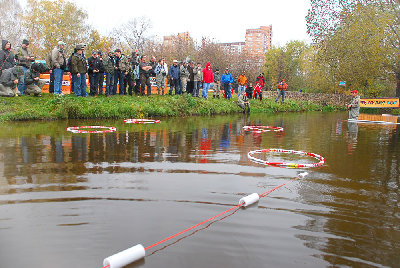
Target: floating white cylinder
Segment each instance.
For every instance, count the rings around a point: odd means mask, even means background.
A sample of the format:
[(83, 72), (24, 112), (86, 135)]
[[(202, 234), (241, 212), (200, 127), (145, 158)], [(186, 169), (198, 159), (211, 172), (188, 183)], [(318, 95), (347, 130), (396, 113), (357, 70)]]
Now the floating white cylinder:
[(304, 173), (300, 173), (298, 176), (301, 178), (303, 178), (309, 174), (308, 172), (302, 172)]
[(144, 247), (140, 244), (137, 245), (120, 252), (108, 257), (103, 261), (103, 265), (105, 266), (109, 266), (109, 268), (119, 268), (123, 267), (140, 259), (145, 257), (145, 251)]
[(239, 204), (244, 203), (243, 206), (246, 207), (259, 201), (259, 197), (260, 198), (258, 194), (256, 193), (254, 193), (250, 195), (244, 197), (239, 200)]

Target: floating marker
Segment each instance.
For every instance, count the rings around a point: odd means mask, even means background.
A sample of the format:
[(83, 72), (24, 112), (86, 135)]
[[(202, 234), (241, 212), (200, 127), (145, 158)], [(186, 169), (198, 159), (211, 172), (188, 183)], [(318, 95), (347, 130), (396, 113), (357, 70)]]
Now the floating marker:
[(115, 268), (120, 268), (139, 260), (145, 257), (145, 251), (144, 247), (140, 244), (137, 245), (120, 252), (106, 258), (103, 262), (104, 267)]
[(243, 206), (246, 207), (259, 201), (259, 197), (260, 198), (258, 194), (256, 193), (254, 193), (250, 195), (244, 197), (239, 200), (239, 204), (242, 204), (243, 202)]

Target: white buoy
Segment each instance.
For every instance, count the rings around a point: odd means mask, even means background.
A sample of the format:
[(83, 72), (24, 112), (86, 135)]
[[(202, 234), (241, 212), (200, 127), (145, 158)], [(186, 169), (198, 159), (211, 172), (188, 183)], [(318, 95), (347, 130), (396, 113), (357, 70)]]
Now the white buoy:
[(109, 268), (120, 268), (139, 260), (145, 257), (145, 251), (144, 247), (140, 244), (137, 245), (120, 252), (108, 257), (103, 261), (103, 265), (105, 266), (109, 266)]
[(243, 202), (243, 206), (246, 207), (259, 201), (259, 197), (260, 198), (258, 194), (256, 193), (254, 193), (250, 195), (244, 197), (239, 200), (239, 204), (242, 204)]
[(298, 177), (303, 178), (309, 174), (308, 172), (302, 172), (304, 173), (300, 173), (298, 176)]

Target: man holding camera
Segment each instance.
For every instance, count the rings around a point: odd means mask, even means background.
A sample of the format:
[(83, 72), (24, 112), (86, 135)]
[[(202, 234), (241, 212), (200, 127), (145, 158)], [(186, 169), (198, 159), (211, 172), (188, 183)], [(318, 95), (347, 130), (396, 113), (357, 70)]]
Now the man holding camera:
[(164, 95), (164, 90), (166, 85), (165, 81), (166, 77), (168, 74), (168, 68), (164, 58), (163, 58), (158, 61), (158, 64), (155, 69), (156, 79), (156, 83), (158, 91), (158, 95)]

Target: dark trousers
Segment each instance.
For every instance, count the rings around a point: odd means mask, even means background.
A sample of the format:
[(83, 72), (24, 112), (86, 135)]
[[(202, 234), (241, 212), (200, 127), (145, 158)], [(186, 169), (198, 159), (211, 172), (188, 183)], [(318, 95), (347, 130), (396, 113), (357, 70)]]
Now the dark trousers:
[(106, 73), (106, 91), (105, 93), (107, 96), (112, 95), (114, 88), (114, 73)]
[(104, 90), (103, 92), (104, 76), (104, 72), (99, 72), (101, 73), (98, 73), (99, 78), (98, 79), (98, 93), (99, 95), (103, 95)]
[(231, 88), (230, 83), (223, 83), (224, 89), (225, 99), (230, 99), (231, 97)]
[(169, 95), (172, 95), (172, 90), (174, 87), (175, 91), (175, 95), (179, 93), (179, 83), (178, 79), (170, 79), (170, 86)]
[(126, 90), (127, 88), (128, 90), (128, 94), (132, 96), (133, 92), (133, 82), (131, 77), (131, 73), (128, 73), (125, 78), (124, 86)]
[(117, 89), (117, 85), (119, 82), (119, 95), (123, 95), (125, 94), (124, 81), (124, 77), (125, 79), (124, 73), (119, 70), (115, 70), (114, 77), (114, 86), (113, 95), (116, 95)]
[(140, 79), (135, 79), (135, 84), (134, 91), (136, 95), (139, 95), (140, 93)]
[(90, 73), (89, 75), (90, 91), (89, 95), (92, 96), (94, 96), (98, 94), (99, 78), (99, 73)]
[[(50, 74), (49, 89), (49, 93), (54, 93), (54, 73), (52, 69), (52, 72)], [(75, 92), (73, 90), (73, 84), (71, 81), (71, 92)]]
[(143, 75), (141, 77), (140, 75), (141, 87), (141, 95), (144, 95), (145, 93), (145, 88), (147, 85), (147, 94), (148, 96), (151, 95), (151, 87), (150, 78)]

